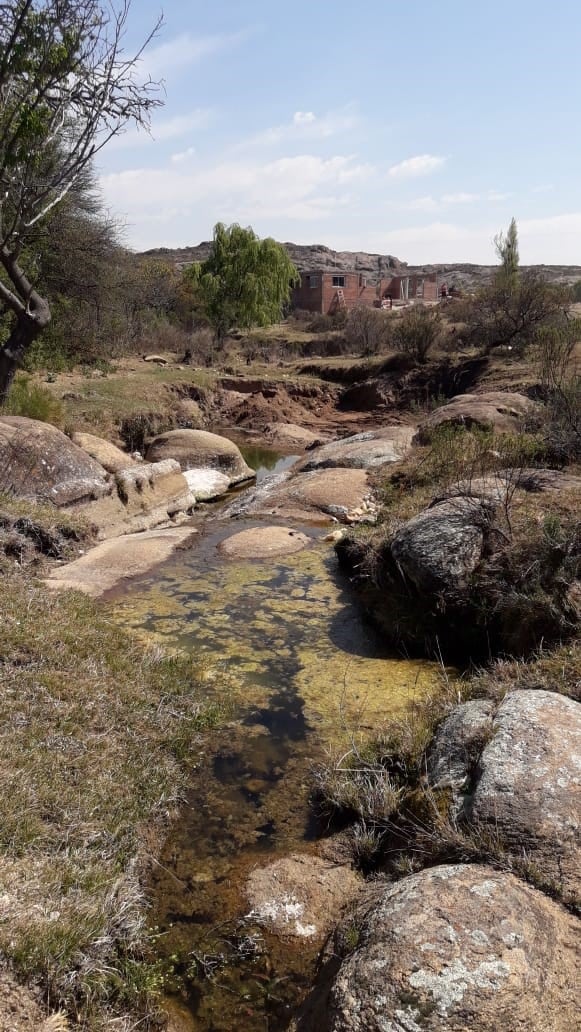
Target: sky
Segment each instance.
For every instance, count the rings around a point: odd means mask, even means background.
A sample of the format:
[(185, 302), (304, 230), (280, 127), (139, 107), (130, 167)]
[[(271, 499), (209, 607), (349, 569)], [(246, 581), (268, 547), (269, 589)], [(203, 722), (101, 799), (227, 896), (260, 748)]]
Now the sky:
[(163, 81), (164, 106), (153, 112), (150, 134), (132, 129), (109, 143), (99, 156), (99, 174), (106, 206), (123, 221), (125, 242), (135, 249), (188, 246), (210, 238), (216, 221), (237, 222), (278, 240), (395, 255), (409, 263), (495, 262), (494, 235), (517, 217), (522, 263), (581, 264), (581, 63), (581, 3), (577, 0), (461, 0), (363, 3), (355, 0), (213, 0), (167, 0), (163, 9), (154, 0), (134, 0), (125, 43), (128, 52), (139, 44), (162, 12), (164, 24), (144, 54), (138, 73)]

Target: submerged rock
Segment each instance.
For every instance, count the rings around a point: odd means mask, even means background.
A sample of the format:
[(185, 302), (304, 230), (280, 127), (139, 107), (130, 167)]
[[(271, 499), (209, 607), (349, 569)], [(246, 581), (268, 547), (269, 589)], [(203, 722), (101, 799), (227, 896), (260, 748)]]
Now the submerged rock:
[(265, 867), (259, 867), (252, 871), (246, 886), (246, 894), (251, 910), (246, 916), (246, 921), (256, 924), (280, 936), (322, 940), (340, 918), (342, 910), (358, 895), (363, 885), (363, 879), (348, 866), (335, 864), (316, 856), (295, 854), (289, 857), (277, 860)]
[(343, 926), (338, 945), (351, 952), (343, 961), (328, 991), (318, 991), (294, 1026), (304, 1032), (458, 1032), (525, 1029), (529, 1032), (572, 1032), (577, 1029), (581, 994), (577, 972), (576, 921), (565, 909), (510, 874), (484, 866), (450, 865), (422, 871), (393, 885), (373, 885), (361, 910)]
[(266, 425), (264, 435), (272, 446), (283, 450), (300, 451), (318, 444), (323, 444), (328, 440), (327, 435), (317, 433), (292, 423), (273, 422)]
[(309, 544), (311, 539), (305, 535), (288, 527), (278, 526), (263, 526), (249, 529), (233, 535), (220, 543), (219, 548), (222, 553), (229, 558), (244, 559), (260, 559), (290, 554), (300, 551)]
[(416, 430), (412, 427), (394, 426), (358, 434), (325, 445), (313, 451), (309, 457), (301, 462), (300, 469), (306, 472), (311, 470), (335, 467), (367, 469), (381, 466), (385, 464), (401, 461), (411, 449)]
[(431, 591), (456, 586), (475, 570), (482, 557), (486, 536), (495, 507), (491, 499), (459, 497), (440, 502), (423, 511), (406, 523), (395, 535), (391, 544), (391, 553), (403, 573), (419, 591)]
[(469, 428), (491, 429), (499, 433), (514, 433), (522, 430), (526, 420), (542, 411), (538, 404), (522, 394), (496, 391), (492, 391), (479, 394), (462, 394), (452, 398), (449, 403), (438, 408), (423, 420), (419, 428), (419, 441), (428, 444), (434, 430), (443, 425), (448, 425)]
[(1, 489), (18, 497), (40, 502), (49, 502), (57, 506), (66, 506), (88, 501), (103, 496), (112, 490), (104, 467), (53, 425), (23, 417), (0, 415), (0, 467)]
[(254, 478), (255, 473), (245, 462), (237, 445), (228, 439), (206, 431), (190, 429), (171, 430), (154, 438), (149, 444), (146, 454), (147, 461), (157, 461), (170, 458), (178, 461), (183, 470), (207, 468), (223, 472), (228, 476), (231, 484), (237, 484)]

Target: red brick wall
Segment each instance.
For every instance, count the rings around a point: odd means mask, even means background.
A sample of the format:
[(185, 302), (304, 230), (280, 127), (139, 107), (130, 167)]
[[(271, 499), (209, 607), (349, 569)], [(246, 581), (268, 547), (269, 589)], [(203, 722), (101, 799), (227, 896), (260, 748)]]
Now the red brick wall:
[[(346, 307), (350, 309), (359, 304), (375, 306), (380, 298), (391, 296), (393, 300), (399, 300), (401, 296), (401, 285), (404, 277), (399, 276), (382, 279), (379, 292), (376, 283), (367, 283), (365, 275), (355, 272), (319, 273), (315, 271), (302, 274), (301, 285), (293, 290), (292, 301), (293, 307), (324, 314), (335, 312), (338, 307), (337, 291), (341, 288), (333, 279), (343, 280), (343, 295)], [(437, 278), (436, 273), (424, 276), (412, 276), (406, 277), (409, 281), (409, 299), (436, 301), (438, 297)], [(418, 287), (423, 283), (423, 293), (418, 294)], [(313, 280), (316, 285), (311, 287)]]

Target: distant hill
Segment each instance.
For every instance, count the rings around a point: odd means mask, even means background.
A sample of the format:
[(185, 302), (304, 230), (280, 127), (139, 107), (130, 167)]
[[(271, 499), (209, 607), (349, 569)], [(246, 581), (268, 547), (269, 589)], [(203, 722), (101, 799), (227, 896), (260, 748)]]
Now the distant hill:
[[(303, 245), (285, 242), (284, 246), (293, 262), (301, 273), (312, 270), (327, 271), (356, 271), (364, 273), (371, 281), (381, 272), (382, 276), (410, 273), (437, 273), (447, 279), (449, 286), (455, 285), (464, 290), (477, 288), (489, 281), (494, 272), (495, 266), (490, 266), (466, 263), (454, 263), (418, 265), (411, 265), (392, 255), (371, 254), (366, 252), (335, 251), (321, 244)], [(146, 256), (172, 262), (181, 267), (205, 260), (209, 255), (211, 242), (205, 241), (197, 245), (181, 248), (157, 248), (142, 253)], [(549, 265), (533, 266), (554, 283), (571, 284), (581, 279), (581, 266)]]

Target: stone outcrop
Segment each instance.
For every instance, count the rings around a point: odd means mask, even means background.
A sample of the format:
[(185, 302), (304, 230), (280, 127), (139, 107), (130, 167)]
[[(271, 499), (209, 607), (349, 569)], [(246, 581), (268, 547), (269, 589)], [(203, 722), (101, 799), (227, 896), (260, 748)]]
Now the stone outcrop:
[(440, 502), (423, 511), (406, 523), (395, 535), (391, 544), (391, 552), (402, 573), (412, 582), (419, 591), (435, 591), (459, 585), (475, 570), (481, 559), (487, 532), (494, 510), (494, 504), (488, 499), (459, 497)]
[(403, 426), (393, 426), (378, 430), (361, 433), (327, 444), (311, 452), (307, 458), (301, 461), (299, 468), (305, 472), (312, 470), (337, 467), (348, 468), (369, 469), (400, 461), (410, 452), (415, 432), (415, 428)]
[(196, 501), (177, 462), (170, 460), (160, 462), (136, 464), (121, 471), (110, 481), (107, 493), (95, 501), (78, 507), (79, 513), (96, 526), (98, 540), (151, 529), (167, 522), (186, 518), (194, 509)]
[(77, 432), (72, 435), (71, 440), (99, 463), (107, 472), (114, 473), (136, 464), (132, 457), (111, 443), (90, 433)]
[(267, 515), (285, 519), (324, 522), (335, 520), (347, 523), (374, 518), (375, 510), (372, 493), (365, 470), (333, 468), (292, 475), (285, 473), (272, 475), (223, 512), (223, 517), (249, 515)]
[(284, 938), (323, 939), (339, 919), (342, 911), (361, 891), (363, 880), (349, 866), (332, 863), (320, 857), (303, 854), (296, 854), (277, 860), (265, 867), (258, 867), (253, 870), (246, 885), (246, 896), (251, 909), (246, 916), (246, 921), (259, 926)]
[(492, 391), (479, 394), (465, 394), (456, 396), (447, 404), (436, 409), (420, 424), (418, 436), (420, 443), (429, 443), (432, 432), (440, 426), (447, 425), (469, 428), (491, 429), (500, 433), (514, 433), (523, 429), (525, 421), (541, 411), (540, 406), (522, 394)]
[(25, 499), (63, 507), (90, 501), (109, 493), (110, 487), (106, 472), (102, 465), (75, 444), (62, 432), (50, 424), (22, 417), (12, 416), (0, 416), (0, 489)]
[(344, 926), (336, 944), (348, 954), (327, 992), (321, 991), (294, 1026), (305, 1032), (473, 1032), (500, 1030), (536, 1032), (572, 1032), (577, 1029), (581, 995), (578, 976), (575, 919), (559, 905), (510, 874), (484, 866), (452, 865), (429, 869), (391, 885), (371, 886), (364, 906)]
[(229, 558), (242, 559), (264, 559), (294, 553), (300, 551), (310, 543), (309, 537), (291, 528), (282, 526), (261, 526), (243, 531), (232, 535), (220, 543), (219, 548), (222, 554)]
[(245, 462), (237, 445), (225, 438), (202, 430), (183, 429), (173, 430), (158, 436), (151, 441), (147, 449), (146, 456), (147, 461), (154, 462), (166, 459), (175, 459), (183, 470), (206, 468), (217, 470), (226, 474), (233, 485), (252, 479), (255, 473)]
[(126, 579), (143, 574), (169, 557), (178, 547), (186, 545), (197, 532), (193, 527), (173, 527), (154, 530), (102, 542), (75, 561), (52, 572), (50, 578), (44, 582), (53, 590), (76, 590), (96, 598), (115, 587)]

